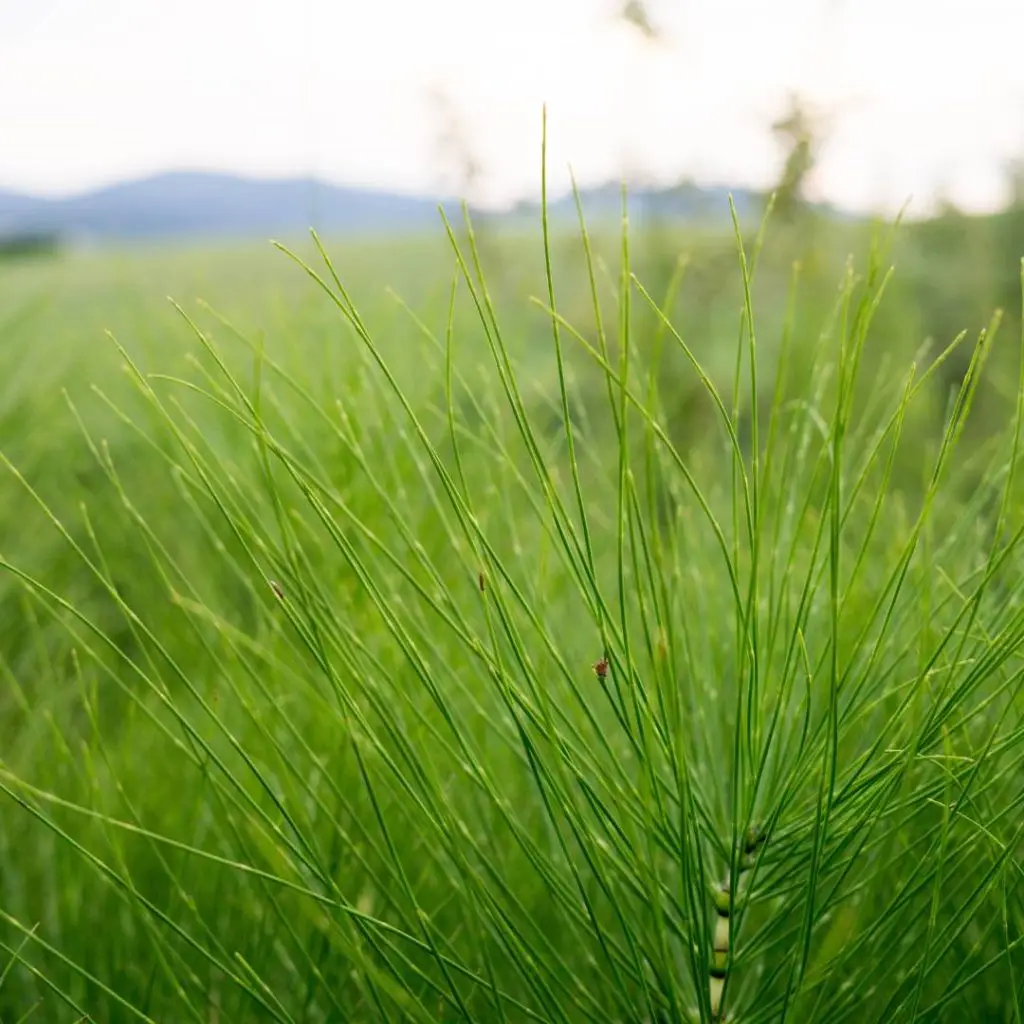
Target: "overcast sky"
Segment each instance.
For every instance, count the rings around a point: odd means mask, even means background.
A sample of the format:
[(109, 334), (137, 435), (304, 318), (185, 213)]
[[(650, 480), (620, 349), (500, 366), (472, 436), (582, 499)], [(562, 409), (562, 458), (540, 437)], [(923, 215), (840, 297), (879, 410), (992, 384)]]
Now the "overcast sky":
[(439, 123), (429, 92), (441, 86), (459, 109), (482, 166), (481, 199), (498, 202), (537, 192), (542, 103), (549, 106), (549, 156), (554, 188), (565, 184), (567, 162), (585, 184), (638, 173), (758, 186), (770, 180), (779, 158), (767, 127), (791, 89), (801, 89), (831, 115), (831, 133), (815, 183), (817, 194), (854, 208), (924, 203), (939, 190), (976, 209), (999, 201), (1003, 166), (1024, 151), (1024, 0), (649, 0), (666, 38), (654, 47), (616, 21), (611, 0), (0, 0), (0, 187), (57, 195), (163, 169), (196, 168), (264, 175), (316, 174), (332, 181), (411, 190), (436, 190), (445, 180), (437, 149)]

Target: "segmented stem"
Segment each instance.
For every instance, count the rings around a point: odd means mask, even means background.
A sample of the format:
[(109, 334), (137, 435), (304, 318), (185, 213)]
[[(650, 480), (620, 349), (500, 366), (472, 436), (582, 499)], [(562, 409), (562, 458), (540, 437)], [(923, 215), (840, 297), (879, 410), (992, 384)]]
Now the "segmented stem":
[(746, 833), (739, 863), (738, 878), (734, 885), (729, 877), (713, 892), (715, 919), (709, 970), (709, 997), (712, 1019), (716, 1021), (724, 1021), (723, 999), (726, 981), (730, 969), (732, 929), (731, 920), (745, 874), (753, 867), (759, 853), (767, 838), (765, 833), (759, 827), (753, 827)]

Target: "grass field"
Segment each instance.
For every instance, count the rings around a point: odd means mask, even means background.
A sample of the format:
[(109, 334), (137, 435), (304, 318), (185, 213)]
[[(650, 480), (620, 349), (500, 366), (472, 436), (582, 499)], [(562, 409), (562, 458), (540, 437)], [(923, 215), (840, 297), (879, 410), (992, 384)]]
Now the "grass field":
[[(745, 238), (644, 233), (481, 238), (479, 267), (464, 236), (365, 242), (295, 242), (292, 257), (268, 246), (90, 253), (0, 266), (0, 948), (0, 1021), (446, 1021), (663, 1022), (1021, 1021), (1024, 923), (1020, 853), (1024, 747), (1019, 260), (1015, 254), (994, 283), (974, 248), (941, 267), (933, 225), (897, 233), (835, 227), (808, 252)], [(954, 303), (964, 267), (979, 275), (972, 306)]]

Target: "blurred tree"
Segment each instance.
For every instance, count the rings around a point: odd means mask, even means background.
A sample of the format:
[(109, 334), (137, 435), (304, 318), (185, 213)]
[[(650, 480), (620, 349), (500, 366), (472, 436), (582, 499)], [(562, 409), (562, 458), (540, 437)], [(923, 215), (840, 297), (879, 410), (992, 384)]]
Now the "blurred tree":
[(436, 138), (436, 149), (437, 159), (447, 189), (451, 183), (459, 197), (469, 203), (473, 202), (482, 172), (482, 168), (471, 143), (464, 119), (448, 92), (443, 86), (435, 85), (429, 92), (428, 96), (438, 127)]
[[(471, 210), (473, 233), (482, 262), (486, 263), (493, 284), (503, 281), (505, 273), (502, 261), (490, 258), (495, 252), (496, 244), (489, 227), (487, 213), (477, 205), (480, 199), (480, 185), (483, 179), (483, 167), (471, 142), (471, 134), (463, 115), (447, 90), (444, 86), (436, 85), (429, 91), (428, 98), (437, 126), (435, 141), (436, 159), (445, 193), (452, 193)], [(460, 231), (461, 243), (468, 255), (468, 233), (459, 229), (464, 227), (461, 209), (446, 209), (455, 230)]]
[(998, 301), (1000, 305), (1018, 317), (1022, 316), (1021, 299), (1020, 262), (1024, 255), (1024, 158), (1018, 158), (1009, 164), (1007, 171), (1010, 193), (1010, 200), (1007, 208), (999, 219), (995, 245), (1000, 257)]
[(621, 9), (621, 18), (635, 28), (647, 39), (652, 40), (659, 38), (660, 34), (652, 21), (646, 4), (641, 0), (626, 0)]
[(772, 133), (786, 154), (779, 180), (775, 188), (775, 213), (781, 220), (792, 221), (804, 210), (806, 198), (804, 192), (807, 179), (816, 164), (820, 141), (821, 127), (810, 114), (804, 100), (796, 93), (791, 93), (785, 111), (771, 125)]

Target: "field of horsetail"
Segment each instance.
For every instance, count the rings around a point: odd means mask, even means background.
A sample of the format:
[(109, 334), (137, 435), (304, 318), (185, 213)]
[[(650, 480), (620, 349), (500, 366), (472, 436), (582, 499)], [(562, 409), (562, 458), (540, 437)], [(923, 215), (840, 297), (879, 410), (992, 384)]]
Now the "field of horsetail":
[(850, 231), (811, 261), (767, 223), (699, 237), (614, 226), (524, 230), (514, 237), (440, 224), (435, 237), (75, 253), (0, 266), (0, 1010), (2, 1021), (556, 1022), (1021, 1021), (1024, 917), (1019, 880), (1024, 778), (1020, 330), (998, 316), (926, 339), (894, 262), (901, 228)]

